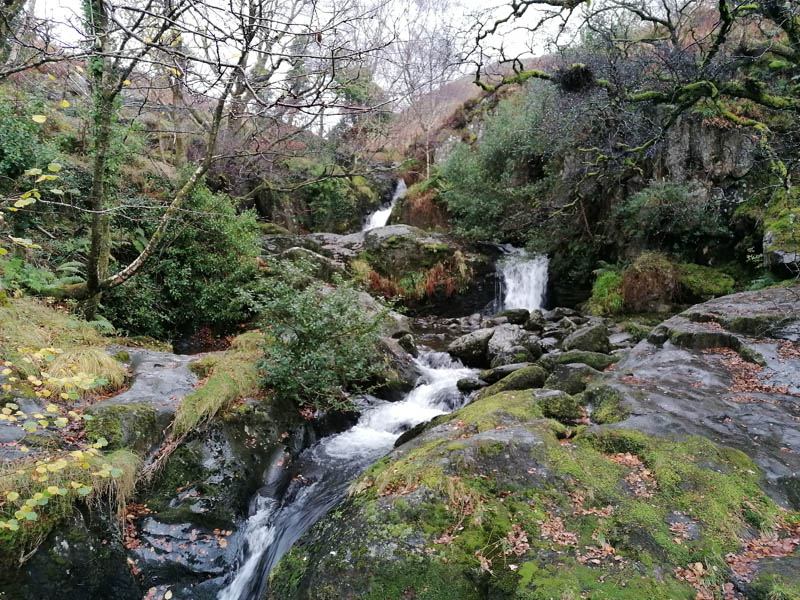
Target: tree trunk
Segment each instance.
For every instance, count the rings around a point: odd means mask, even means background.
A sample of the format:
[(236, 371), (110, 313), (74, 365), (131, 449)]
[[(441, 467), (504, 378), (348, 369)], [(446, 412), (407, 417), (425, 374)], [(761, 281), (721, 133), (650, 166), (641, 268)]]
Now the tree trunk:
[(113, 83), (110, 82), (109, 61), (105, 56), (107, 43), (106, 37), (107, 19), (102, 0), (93, 0), (89, 5), (87, 10), (95, 48), (98, 54), (90, 60), (89, 67), (93, 91), (92, 135), (94, 145), (92, 171), (92, 185), (89, 197), (89, 204), (92, 212), (91, 243), (87, 264), (86, 301), (84, 307), (85, 317), (89, 320), (93, 319), (101, 297), (101, 282), (107, 278), (111, 247), (110, 238), (110, 216), (107, 212), (105, 188), (108, 164), (108, 154), (111, 142), (114, 105)]

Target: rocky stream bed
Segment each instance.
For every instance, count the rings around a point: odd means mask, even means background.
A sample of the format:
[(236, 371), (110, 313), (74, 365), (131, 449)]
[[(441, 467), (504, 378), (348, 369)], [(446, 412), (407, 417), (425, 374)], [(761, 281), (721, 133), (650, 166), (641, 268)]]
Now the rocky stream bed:
[[(539, 310), (520, 308), (461, 317), (396, 315), (382, 342), (394, 379), (375, 396), (359, 398), (359, 415), (318, 414), (310, 421), (277, 403), (249, 398), (177, 442), (163, 461), (163, 444), (178, 406), (204, 375), (192, 365), (202, 358), (131, 348), (109, 348), (109, 353), (125, 352), (133, 383), (125, 392), (96, 403), (89, 410), (113, 447), (135, 448), (151, 468), (127, 508), (122, 527), (103, 516), (109, 511), (77, 505), (15, 572), (0, 575), (2, 600), (209, 599), (229, 600), (470, 598), (569, 599), (800, 599), (800, 291), (796, 287), (741, 293), (696, 305), (652, 328), (628, 328), (566, 308)], [(272, 236), (270, 252), (306, 252), (329, 274), (384, 243), (397, 253), (394, 263), (422, 248), (431, 254), (422, 267), (456, 254), (445, 238), (395, 226), (347, 236), (316, 236), (299, 249), (293, 239)], [(486, 305), (494, 285), (488, 276), (473, 283), (476, 297), (457, 306)], [(468, 262), (476, 268), (486, 260), (464, 249)], [(3, 425), (0, 441), (11, 441), (16, 432)]]

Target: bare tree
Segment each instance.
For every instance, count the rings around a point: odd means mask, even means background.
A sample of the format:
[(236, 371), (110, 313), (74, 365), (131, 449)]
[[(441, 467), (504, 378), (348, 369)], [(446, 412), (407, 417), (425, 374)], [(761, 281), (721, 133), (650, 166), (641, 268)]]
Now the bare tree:
[[(341, 101), (336, 75), (337, 69), (355, 67), (373, 49), (352, 45), (352, 32), (370, 13), (352, 0), (321, 2), (313, 0), (235, 0), (229, 4), (192, 0), (136, 0), (124, 1), (87, 0), (82, 17), (49, 24), (50, 28), (75, 29), (81, 34), (81, 43), (61, 43), (56, 50), (49, 38), (30, 45), (39, 52), (0, 72), (0, 78), (44, 63), (67, 59), (85, 63), (91, 92), (91, 186), (87, 200), (92, 219), (86, 281), (63, 290), (63, 294), (85, 301), (85, 312), (91, 317), (103, 291), (120, 285), (142, 270), (190, 195), (214, 162), (228, 158), (218, 152), (218, 139), (226, 132), (246, 132), (248, 140), (270, 131), (279, 137), (292, 135), (281, 128), (280, 113), (287, 108), (297, 113), (300, 126), (310, 126), (325, 112), (339, 114), (370, 109), (364, 106), (352, 107)], [(109, 268), (111, 245), (111, 217), (121, 207), (107, 188), (113, 127), (126, 104), (169, 106), (175, 131), (175, 152), (178, 164), (182, 163), (186, 152), (183, 129), (188, 122), (203, 141), (188, 177), (175, 192), (149, 241), (131, 263), (112, 274)], [(246, 142), (236, 149), (244, 154), (264, 152), (263, 148), (248, 150)], [(21, 43), (18, 35), (10, 43)]]

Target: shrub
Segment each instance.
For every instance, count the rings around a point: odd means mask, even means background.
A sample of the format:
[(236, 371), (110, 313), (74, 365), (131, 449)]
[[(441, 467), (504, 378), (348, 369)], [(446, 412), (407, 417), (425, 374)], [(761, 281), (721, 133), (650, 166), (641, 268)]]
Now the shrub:
[(316, 231), (345, 232), (354, 228), (360, 217), (357, 213), (356, 199), (347, 181), (339, 178), (334, 178), (321, 181), (305, 186), (302, 193), (309, 208), (310, 216), (307, 221), (309, 229)]
[(22, 110), (16, 110), (10, 102), (0, 100), (0, 186), (5, 187), (7, 180), (13, 180), (21, 176), (26, 169), (36, 167), (43, 167), (56, 158), (57, 153), (52, 143), (40, 139), (41, 125), (31, 120), (30, 115), (34, 112), (32, 107), (26, 107)]
[(369, 314), (359, 301), (358, 292), (347, 286), (330, 289), (317, 282), (309, 283), (306, 269), (282, 264), (282, 275), (270, 282), (268, 296), (263, 307), (265, 328), (267, 339), (264, 345), (265, 357), (259, 364), (265, 386), (272, 389), (279, 396), (292, 401), (299, 407), (348, 410), (353, 409), (346, 392), (365, 392), (382, 370), (383, 363), (377, 350), (378, 330), (386, 314)]
[(717, 202), (692, 193), (686, 186), (668, 183), (656, 183), (631, 196), (613, 211), (611, 217), (618, 230), (622, 232), (624, 239), (636, 242), (642, 247), (663, 249), (693, 259), (696, 248), (706, 245), (710, 238), (732, 236), (725, 223), (722, 207)]
[(211, 193), (205, 186), (198, 186), (185, 206), (187, 216), (173, 231), (148, 273), (108, 293), (104, 299), (104, 313), (116, 325), (131, 334), (163, 337), (191, 333), (203, 326), (224, 330), (252, 317), (253, 294), (258, 272), (257, 260), (259, 227), (254, 213), (250, 211), (238, 214), (229, 196)]
[(679, 283), (680, 275), (677, 267), (665, 255), (657, 253), (644, 253), (637, 258), (630, 267), (626, 269), (622, 277), (621, 292), (626, 308), (637, 312), (656, 311), (664, 306), (672, 303), (679, 289)]

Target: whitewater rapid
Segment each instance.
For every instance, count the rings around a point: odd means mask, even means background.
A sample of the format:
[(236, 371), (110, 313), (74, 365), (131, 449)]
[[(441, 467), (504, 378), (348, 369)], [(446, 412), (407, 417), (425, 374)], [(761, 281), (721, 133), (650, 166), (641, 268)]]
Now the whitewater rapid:
[(401, 434), (416, 425), (461, 407), (466, 399), (456, 386), (457, 380), (474, 375), (475, 370), (467, 368), (445, 352), (423, 352), (415, 362), (423, 375), (418, 384), (402, 401), (389, 402), (371, 398), (369, 407), (364, 410), (356, 425), (342, 433), (325, 438), (304, 452), (298, 460), (298, 473), (282, 497), (258, 496), (255, 501), (255, 510), (246, 525), (243, 554), (235, 577), (218, 596), (218, 600), (258, 600), (263, 596), (270, 572), (295, 541), (310, 527), (343, 499), (351, 481), (357, 477), (371, 464), (391, 450)]

